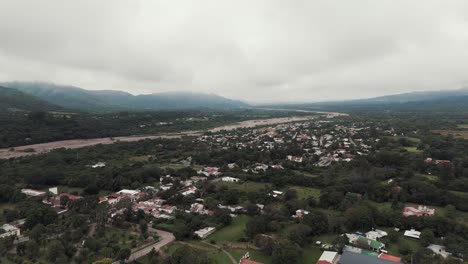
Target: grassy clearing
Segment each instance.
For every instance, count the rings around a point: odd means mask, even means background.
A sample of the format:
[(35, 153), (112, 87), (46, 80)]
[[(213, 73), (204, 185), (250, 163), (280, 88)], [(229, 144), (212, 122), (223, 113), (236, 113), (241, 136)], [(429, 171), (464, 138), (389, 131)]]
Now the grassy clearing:
[(171, 255), (178, 249), (184, 246), (180, 244), (176, 244), (174, 243), (169, 245), (168, 245), (162, 248), (162, 249), (167, 255)]
[(468, 129), (468, 124), (461, 124), (457, 125), (457, 128), (464, 129)]
[(417, 174), (415, 175), (431, 183), (434, 183), (439, 181), (439, 178), (437, 176), (433, 175), (419, 174)]
[(298, 263), (303, 264), (316, 263), (320, 257), (323, 251), (318, 247), (317, 247), (310, 245), (304, 248), (302, 256)]
[(3, 214), (3, 211), (6, 209), (13, 209), (15, 208), (15, 204), (11, 203), (0, 203), (0, 214)]
[(229, 257), (223, 252), (219, 250), (214, 250), (216, 251), (211, 251), (207, 253), (208, 258), (214, 263), (218, 264), (231, 263), (231, 261)]
[(306, 199), (312, 196), (313, 197), (317, 200), (320, 196), (320, 189), (313, 188), (309, 187), (293, 186), (288, 187), (297, 191), (298, 198), (301, 199)]
[(405, 244), (409, 246), (413, 252), (415, 252), (419, 250), (422, 246), (420, 244), (418, 240), (413, 239), (406, 237), (403, 236), (403, 233), (400, 232), (399, 235), (398, 242), (394, 243), (387, 243), (386, 248), (387, 251), (388, 249), (389, 254), (396, 256), (401, 256), (401, 253), (399, 253), (399, 248), (400, 250), (401, 245)]
[(411, 137), (405, 136), (387, 136), (386, 138), (392, 139), (394, 140), (398, 140), (403, 138), (406, 139), (411, 142), (417, 144), (418, 144), (422, 141), (418, 138)]
[(228, 226), (221, 229), (210, 236), (209, 235), (208, 240), (214, 240), (218, 244), (225, 242), (238, 242), (239, 239), (244, 237), (244, 232), (246, 224), (248, 221), (250, 217), (245, 215), (239, 215), (239, 216), (233, 219), (232, 223)]
[(454, 191), (448, 191), (453, 194), (454, 194), (459, 197), (464, 198), (468, 198), (468, 192)]
[(316, 239), (317, 241), (321, 241), (323, 243), (333, 244), (331, 243), (339, 236), (336, 234), (325, 234), (320, 236), (319, 235)]
[(452, 135), (455, 137), (466, 139), (468, 139), (468, 131), (454, 130), (432, 130), (431, 132), (436, 134), (447, 135)]
[(239, 191), (248, 192), (258, 192), (264, 189), (269, 185), (265, 183), (249, 182), (250, 181), (242, 183), (221, 182), (216, 182), (215, 185), (219, 187), (219, 186), (223, 186), (229, 189), (234, 189)]
[(405, 148), (408, 152), (415, 153), (420, 153), (424, 152), (422, 150), (418, 150), (417, 147), (404, 147), (404, 150)]
[(266, 264), (268, 264), (272, 262), (272, 260), (271, 256), (266, 255), (259, 251), (251, 249), (226, 249), (226, 251), (230, 253), (236, 260), (240, 260), (240, 258), (244, 256), (248, 251), (249, 253), (250, 259), (259, 262)]
[(154, 157), (154, 155), (144, 155), (140, 156), (133, 156), (129, 158), (130, 161), (139, 162), (144, 162), (149, 161), (150, 158)]

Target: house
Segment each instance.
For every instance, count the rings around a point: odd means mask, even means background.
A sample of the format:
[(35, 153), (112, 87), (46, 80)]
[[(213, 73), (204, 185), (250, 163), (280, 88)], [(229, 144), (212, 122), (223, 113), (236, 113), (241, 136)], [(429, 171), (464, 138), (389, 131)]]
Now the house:
[(287, 160), (299, 163), (302, 163), (303, 162), (303, 158), (301, 157), (289, 155), (287, 156)]
[(125, 195), (134, 196), (140, 193), (140, 190), (135, 190), (123, 189), (117, 192), (119, 194)]
[(382, 254), (379, 254), (378, 258), (381, 259), (390, 261), (398, 263), (401, 263), (401, 259), (402, 258), (398, 257), (384, 253), (380, 253)]
[(204, 239), (216, 231), (216, 228), (214, 227), (208, 227), (201, 229), (194, 232), (194, 234), (198, 236), (199, 238)]
[(439, 255), (443, 257), (443, 258), (447, 258), (447, 257), (452, 255), (453, 254), (446, 251), (445, 252), (445, 247), (440, 245), (432, 244), (430, 244), (427, 248), (434, 252), (434, 253)]
[(403, 211), (403, 216), (407, 217), (410, 216), (433, 216), (435, 213), (435, 209), (432, 209), (425, 206), (419, 205), (418, 208), (410, 207), (405, 207)]
[(104, 162), (96, 162), (98, 163), (88, 166), (94, 169), (97, 168), (101, 168), (106, 166), (106, 163)]
[(343, 252), (343, 253), (338, 261), (338, 264), (389, 264), (402, 263), (379, 258), (377, 257), (364, 254), (357, 253), (349, 251), (348, 251)]
[(35, 197), (39, 196), (43, 196), (46, 195), (46, 192), (32, 189), (21, 189), (21, 193), (26, 194), (24, 195)]
[(160, 207), (159, 210), (160, 211), (164, 212), (168, 214), (173, 214), (174, 212), (177, 208), (176, 206), (166, 205), (164, 205)]
[(317, 264), (333, 264), (337, 263), (339, 256), (337, 252), (329, 251), (324, 251), (320, 257), (317, 262)]
[(373, 230), (372, 230), (366, 233), (365, 232), (366, 238), (374, 240), (378, 240), (382, 238), (387, 236), (388, 234), (388, 233), (382, 230), (377, 229)]
[(382, 243), (376, 240), (370, 239), (366, 237), (361, 236), (360, 235), (354, 243), (357, 246), (361, 248), (370, 249), (374, 251), (379, 252), (383, 249), (385, 248), (385, 244)]
[(417, 231), (413, 229), (409, 230), (406, 230), (404, 234), (404, 236), (417, 239), (420, 239), (421, 232), (419, 231)]
[(192, 195), (190, 194), (195, 194), (197, 190), (198, 189), (194, 186), (190, 186), (192, 187), (189, 187), (180, 191), (180, 192), (183, 196)]
[(69, 200), (72, 201), (78, 200), (84, 198), (81, 196), (79, 196), (66, 193), (62, 193), (54, 197), (49, 198), (44, 198), (42, 202), (45, 204), (52, 205), (50, 206), (56, 207), (61, 206), (61, 198), (64, 197), (68, 197)]
[(240, 180), (240, 179), (232, 177), (222, 177), (222, 181), (227, 182), (239, 182)]
[(294, 218), (301, 218), (305, 215), (308, 215), (309, 213), (310, 212), (305, 210), (299, 209), (297, 211), (296, 209), (295, 215), (291, 216)]
[(11, 236), (20, 236), (20, 229), (15, 226), (8, 224), (4, 224), (4, 225), (0, 227), (0, 239)]
[(276, 198), (277, 197), (282, 195), (284, 193), (280, 191), (271, 191), (273, 192), (267, 195), (272, 196)]

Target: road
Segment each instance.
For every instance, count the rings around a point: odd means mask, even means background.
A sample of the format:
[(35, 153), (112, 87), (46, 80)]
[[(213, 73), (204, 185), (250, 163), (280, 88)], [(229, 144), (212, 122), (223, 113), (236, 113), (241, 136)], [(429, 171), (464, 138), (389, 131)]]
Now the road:
[[(153, 248), (157, 251), (158, 251), (164, 246), (168, 244), (169, 244), (175, 240), (175, 238), (172, 233), (167, 232), (165, 231), (153, 229), (154, 228), (149, 227), (148, 230), (150, 232), (157, 233), (160, 239), (159, 241), (146, 247), (139, 250), (131, 254), (131, 255), (125, 262), (125, 263), (129, 263), (138, 259), (150, 253)], [(117, 262), (113, 262), (113, 264), (118, 264), (121, 262), (119, 261), (115, 261)]]

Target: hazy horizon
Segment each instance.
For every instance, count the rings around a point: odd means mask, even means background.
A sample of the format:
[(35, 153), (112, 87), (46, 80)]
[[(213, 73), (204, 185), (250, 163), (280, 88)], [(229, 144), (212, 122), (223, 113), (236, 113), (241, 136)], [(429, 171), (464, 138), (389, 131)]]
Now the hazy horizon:
[(0, 82), (21, 81), (37, 81), (74, 86), (91, 90), (117, 90), (137, 94), (184, 91), (210, 93), (251, 103), (280, 103), (333, 101), (365, 98), (416, 91), (453, 90), (468, 86), (468, 49), (468, 3), (464, 1), (381, 1), (377, 2), (361, 1), (345, 2), (323, 1), (237, 1), (233, 2), (221, 1), (93, 1), (65, 2), (56, 0), (41, 2), (0, 0), (0, 32), (3, 40), (0, 44)]

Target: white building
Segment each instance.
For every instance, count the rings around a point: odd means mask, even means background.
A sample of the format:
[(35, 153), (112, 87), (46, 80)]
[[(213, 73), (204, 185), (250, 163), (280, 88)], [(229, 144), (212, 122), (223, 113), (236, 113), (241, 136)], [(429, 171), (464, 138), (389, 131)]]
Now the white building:
[(413, 229), (409, 230), (406, 230), (404, 234), (404, 236), (417, 239), (420, 239), (421, 232), (419, 231), (417, 231)]
[(370, 231), (365, 234), (367, 239), (378, 240), (382, 238), (387, 236), (388, 234), (388, 233), (382, 230), (377, 229)]
[(201, 229), (194, 232), (194, 234), (198, 236), (199, 238), (204, 239), (216, 231), (216, 228), (214, 227), (208, 227)]
[(118, 194), (131, 195), (131, 196), (136, 195), (140, 193), (140, 190), (136, 190), (122, 189), (121, 191), (117, 192)]
[(232, 177), (222, 177), (222, 181), (227, 182), (239, 182), (240, 180), (240, 179)]
[(318, 260), (318, 262), (319, 264), (321, 260), (322, 261), (330, 263), (336, 263), (337, 260), (339, 255), (338, 254), (337, 252), (329, 251), (324, 251)]
[(21, 189), (21, 193), (22, 193), (28, 196), (32, 196), (34, 197), (39, 196), (43, 196), (47, 193), (46, 192), (37, 190), (29, 189)]
[(8, 224), (4, 224), (4, 225), (0, 227), (0, 231), (4, 231), (2, 232), (0, 232), (0, 239), (10, 236), (20, 236), (20, 229), (12, 225)]
[(447, 257), (452, 255), (453, 254), (446, 251), (444, 246), (434, 244), (430, 244), (427, 248), (434, 252), (434, 253), (439, 255), (443, 257), (443, 258), (447, 258)]

